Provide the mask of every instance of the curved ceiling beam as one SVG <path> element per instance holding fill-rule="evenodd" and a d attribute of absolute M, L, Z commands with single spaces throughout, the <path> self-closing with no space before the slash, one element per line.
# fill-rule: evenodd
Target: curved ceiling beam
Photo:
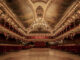
<path fill-rule="evenodd" d="M 26 1 L 26 0 L 25 1 L 27 2 L 27 5 L 28 3 L 33 11 L 34 15 L 34 21 L 36 17 L 35 7 L 31 0 Z"/>
<path fill-rule="evenodd" d="M 49 0 L 46 5 L 44 9 L 44 13 L 43 17 L 44 19 L 47 11 L 47 10 L 53 2 L 53 1 L 54 0 Z M 55 3 L 56 0 L 54 2 Z"/>

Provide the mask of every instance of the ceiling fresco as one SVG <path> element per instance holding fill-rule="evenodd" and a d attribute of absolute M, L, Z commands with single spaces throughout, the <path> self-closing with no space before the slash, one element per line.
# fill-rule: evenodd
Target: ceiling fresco
<path fill-rule="evenodd" d="M 60 20 L 63 16 L 66 11 L 73 2 L 77 0 L 15 0 L 17 1 L 13 0 L 5 0 L 7 5 L 8 5 L 8 6 L 17 17 L 26 28 L 26 29 L 30 27 L 37 18 L 38 20 L 38 16 L 39 18 L 43 18 L 47 24 L 45 25 L 49 25 L 51 29 L 54 29 L 54 27 Z"/>

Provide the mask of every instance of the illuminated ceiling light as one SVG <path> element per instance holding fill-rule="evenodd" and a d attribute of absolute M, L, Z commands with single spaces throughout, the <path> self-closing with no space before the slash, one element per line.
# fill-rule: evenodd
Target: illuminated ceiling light
<path fill-rule="evenodd" d="M 47 30 L 48 26 L 47 24 L 44 19 L 43 21 L 43 18 L 39 18 L 41 17 L 37 18 L 34 22 L 32 26 L 33 28 L 33 29 L 41 27 L 39 28 L 46 28 Z"/>
<path fill-rule="evenodd" d="M 50 27 L 44 19 L 40 17 L 39 17 L 32 23 L 34 24 L 30 25 L 32 26 L 27 29 L 28 30 L 28 34 L 29 33 L 34 30 L 39 30 L 40 27 L 41 30 L 45 30 L 48 31 L 52 33 L 52 29 Z"/>

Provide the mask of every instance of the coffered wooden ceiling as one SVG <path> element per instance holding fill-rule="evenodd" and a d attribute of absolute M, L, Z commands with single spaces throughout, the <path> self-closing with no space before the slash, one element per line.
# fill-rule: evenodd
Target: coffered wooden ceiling
<path fill-rule="evenodd" d="M 43 15 L 44 20 L 45 20 L 48 24 L 53 30 L 54 27 L 60 20 L 63 16 L 65 12 L 71 4 L 75 1 L 77 0 L 5 0 L 6 2 L 6 3 L 13 12 L 19 19 L 23 24 L 26 28 L 30 27 L 30 25 L 34 22 L 37 17 L 36 16 L 38 13 L 39 17 L 41 15 L 42 16 Z M 40 6 L 41 8 L 42 6 L 42 8 L 42 9 L 41 9 L 35 10 Z M 36 13 L 36 11 L 37 11 L 39 12 Z M 42 11 L 43 8 L 43 10 L 43 13 Z M 42 13 L 42 15 L 40 14 Z M 41 13 L 40 11 L 41 10 Z"/>

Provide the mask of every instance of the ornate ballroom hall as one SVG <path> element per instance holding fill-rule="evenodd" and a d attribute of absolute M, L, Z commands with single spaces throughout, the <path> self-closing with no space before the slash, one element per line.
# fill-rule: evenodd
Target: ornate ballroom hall
<path fill-rule="evenodd" d="M 0 0 L 0 60 L 80 60 L 80 0 Z"/>

